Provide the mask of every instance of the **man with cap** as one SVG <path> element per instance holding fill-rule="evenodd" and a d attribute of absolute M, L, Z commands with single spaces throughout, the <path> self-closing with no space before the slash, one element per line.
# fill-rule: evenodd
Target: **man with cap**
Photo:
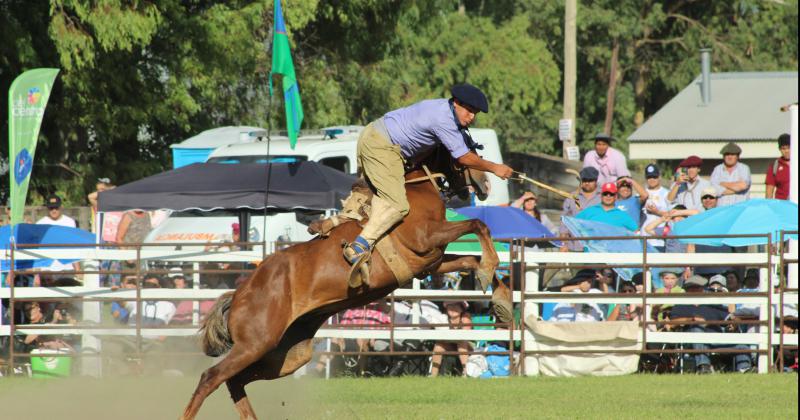
<path fill-rule="evenodd" d="M 646 166 L 644 174 L 646 182 L 645 187 L 647 194 L 647 199 L 644 204 L 643 211 L 645 218 L 641 226 L 646 226 L 654 221 L 659 219 L 668 213 L 671 207 L 668 198 L 669 190 L 661 185 L 660 168 L 656 165 L 651 163 Z M 664 246 L 663 240 L 654 239 L 648 242 L 654 246 Z M 662 224 L 657 227 L 663 227 Z"/>
<path fill-rule="evenodd" d="M 610 146 L 614 138 L 604 133 L 600 133 L 595 136 L 595 149 L 586 153 L 583 164 L 584 168 L 589 167 L 595 167 L 599 172 L 599 176 L 598 181 L 600 185 L 609 182 L 615 182 L 619 177 L 626 176 L 630 176 L 625 157 L 621 152 Z"/>
<path fill-rule="evenodd" d="M 564 200 L 563 205 L 562 216 L 567 216 L 574 217 L 582 210 L 600 203 L 600 193 L 597 182 L 600 171 L 593 167 L 584 167 L 580 172 L 581 183 L 580 187 L 576 193 L 577 201 L 573 200 Z M 564 242 L 561 248 L 561 252 L 572 251 L 582 251 L 582 245 L 578 241 Z M 563 237 L 569 236 L 570 232 L 562 222 L 559 228 L 559 235 Z"/>
<path fill-rule="evenodd" d="M 717 190 L 719 196 L 717 205 L 721 207 L 735 204 L 749 199 L 749 192 L 751 184 L 751 175 L 750 168 L 745 164 L 740 162 L 741 148 L 736 144 L 731 142 L 724 146 L 720 152 L 723 156 L 723 163 L 716 166 L 711 175 L 711 182 Z"/>
<path fill-rule="evenodd" d="M 47 216 L 43 217 L 36 222 L 36 224 L 56 225 L 75 228 L 77 226 L 76 221 L 72 218 L 63 214 L 62 211 L 62 203 L 60 198 L 56 195 L 51 195 L 45 203 L 48 211 Z"/>
<path fill-rule="evenodd" d="M 785 133 L 779 136 L 778 141 L 781 157 L 777 159 L 768 167 L 766 175 L 766 192 L 765 197 L 769 199 L 775 199 L 788 200 L 790 191 L 790 157 L 791 153 L 790 144 L 790 135 Z"/>
<path fill-rule="evenodd" d="M 636 231 L 639 225 L 624 211 L 616 207 L 616 197 L 618 192 L 617 183 L 610 182 L 603 185 L 601 189 L 601 203 L 585 209 L 578 214 L 576 218 L 585 220 L 602 222 L 627 229 L 631 231 Z"/>
<path fill-rule="evenodd" d="M 616 207 L 626 212 L 637 225 L 640 225 L 642 210 L 642 204 L 648 199 L 648 193 L 640 184 L 631 177 L 625 176 L 618 179 L 616 183 L 618 191 L 616 203 Z M 636 194 L 633 193 L 635 189 Z"/>
<path fill-rule="evenodd" d="M 466 83 L 451 87 L 452 98 L 426 100 L 390 112 L 369 124 L 361 133 L 357 146 L 358 166 L 375 193 L 371 205 L 371 216 L 358 237 L 344 247 L 344 258 L 352 265 L 367 254 L 377 240 L 388 230 L 403 219 L 409 211 L 409 204 L 406 197 L 404 176 L 406 164 L 416 164 L 434 150 L 436 146 L 443 145 L 461 166 L 491 173 L 503 179 L 510 177 L 513 171 L 510 167 L 485 160 L 471 149 L 474 145 L 467 129 L 474 122 L 478 112 L 488 112 L 488 102 L 483 92 L 476 87 Z"/>
<path fill-rule="evenodd" d="M 673 205 L 678 204 L 685 206 L 689 210 L 702 210 L 701 196 L 701 192 L 708 187 L 712 186 L 712 183 L 700 177 L 700 168 L 703 162 L 700 157 L 693 155 L 680 162 L 678 170 L 676 171 L 675 180 L 668 194 L 668 199 Z"/>

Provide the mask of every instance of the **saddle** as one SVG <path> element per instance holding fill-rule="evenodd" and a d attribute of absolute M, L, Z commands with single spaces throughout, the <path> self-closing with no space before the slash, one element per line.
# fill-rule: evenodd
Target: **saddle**
<path fill-rule="evenodd" d="M 408 283 L 413 277 L 413 273 L 405 261 L 398 252 L 393 239 L 386 233 L 377 240 L 372 251 L 365 254 L 351 266 L 348 276 L 348 287 L 357 288 L 363 285 L 369 286 L 369 273 L 371 264 L 372 254 L 376 251 L 381 255 L 394 275 L 400 287 Z M 350 195 L 342 201 L 343 207 L 340 213 L 327 219 L 315 220 L 309 225 L 308 232 L 326 238 L 335 227 L 348 221 L 355 221 L 363 228 L 364 224 L 370 217 L 373 193 L 364 179 L 359 179 L 352 187 Z M 347 242 L 342 241 L 342 247 L 348 246 Z"/>

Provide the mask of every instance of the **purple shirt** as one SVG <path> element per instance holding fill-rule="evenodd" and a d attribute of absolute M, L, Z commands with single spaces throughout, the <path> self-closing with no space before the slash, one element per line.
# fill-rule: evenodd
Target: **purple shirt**
<path fill-rule="evenodd" d="M 448 150 L 453 158 L 458 159 L 469 151 L 459 130 L 447 99 L 435 99 L 418 102 L 412 105 L 389 112 L 383 117 L 384 123 L 392 143 L 400 146 L 403 157 L 413 162 L 423 157 L 439 143 L 443 144 Z"/>
<path fill-rule="evenodd" d="M 609 147 L 603 157 L 599 157 L 596 151 L 592 150 L 585 154 L 583 168 L 591 166 L 595 168 L 599 171 L 598 186 L 602 186 L 606 182 L 616 182 L 618 177 L 623 176 L 631 176 L 627 167 L 624 155 L 616 149 Z"/>

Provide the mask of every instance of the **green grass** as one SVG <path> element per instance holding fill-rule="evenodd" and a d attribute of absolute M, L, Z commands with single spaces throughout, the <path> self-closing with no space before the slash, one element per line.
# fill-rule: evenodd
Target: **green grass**
<path fill-rule="evenodd" d="M 590 418 L 594 419 L 705 418 L 725 419 L 734 418 L 797 419 L 798 413 L 798 382 L 795 374 L 749 375 L 636 375 L 620 377 L 477 379 L 412 377 L 385 379 L 284 380 L 253 383 L 247 389 L 253 406 L 261 419 L 467 419 Z M 39 380 L 0 378 L 0 418 L 117 419 L 177 419 L 197 383 L 197 377 L 179 378 L 143 378 Z M 238 419 L 224 385 L 204 403 L 199 419 Z"/>

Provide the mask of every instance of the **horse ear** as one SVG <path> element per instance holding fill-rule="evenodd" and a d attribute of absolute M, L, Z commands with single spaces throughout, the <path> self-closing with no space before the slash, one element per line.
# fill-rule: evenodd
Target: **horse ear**
<path fill-rule="evenodd" d="M 468 184 L 472 186 L 476 194 L 477 200 L 483 201 L 487 199 L 489 193 L 487 180 L 486 175 L 483 171 L 472 169 L 468 169 L 466 173 Z"/>

